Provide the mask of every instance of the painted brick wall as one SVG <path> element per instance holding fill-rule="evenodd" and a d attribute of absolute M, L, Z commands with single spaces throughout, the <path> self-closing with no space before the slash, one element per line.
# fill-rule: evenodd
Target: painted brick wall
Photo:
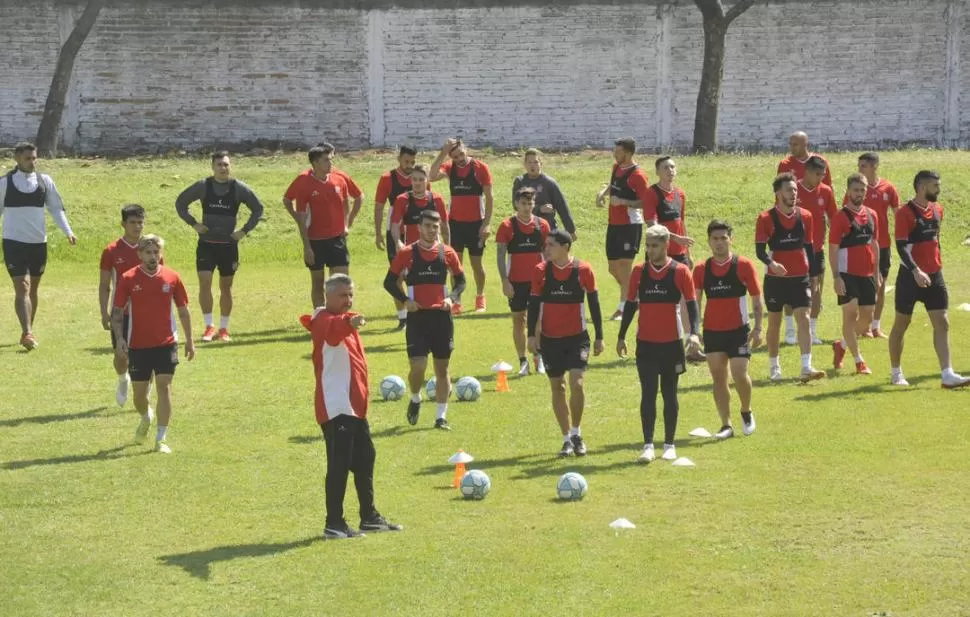
<path fill-rule="evenodd" d="M 78 59 L 63 125 L 63 142 L 83 152 L 131 152 L 263 143 L 303 146 L 325 139 L 347 148 L 415 142 L 424 147 L 437 146 L 445 136 L 460 134 L 478 146 L 607 147 L 616 136 L 631 134 L 648 147 L 690 147 L 702 52 L 701 16 L 691 2 L 662 4 L 603 0 L 468 8 L 405 8 L 375 2 L 359 10 L 321 0 L 205 4 L 156 0 L 106 7 Z M 821 147 L 910 143 L 970 146 L 970 110 L 963 112 L 961 102 L 970 101 L 970 25 L 961 0 L 796 1 L 754 5 L 729 31 L 720 127 L 720 145 L 729 148 L 781 148 L 792 130 L 804 128 Z M 34 136 L 57 52 L 79 10 L 61 2 L 43 0 L 29 5 L 4 3 L 0 41 L 11 63 L 0 66 L 0 144 Z"/>

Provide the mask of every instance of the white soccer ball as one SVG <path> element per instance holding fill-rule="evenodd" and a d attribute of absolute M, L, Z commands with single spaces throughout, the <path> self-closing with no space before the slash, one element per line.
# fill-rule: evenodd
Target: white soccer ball
<path fill-rule="evenodd" d="M 587 494 L 588 488 L 588 484 L 584 477 L 578 473 L 574 472 L 567 472 L 559 478 L 557 485 L 557 495 L 560 499 L 567 500 L 580 500 Z"/>
<path fill-rule="evenodd" d="M 394 375 L 390 375 L 382 379 L 380 386 L 380 392 L 384 401 L 396 401 L 401 399 L 404 395 L 406 391 L 406 385 L 404 381 L 401 377 Z"/>
<path fill-rule="evenodd" d="M 455 388 L 456 396 L 459 401 L 475 401 L 480 398 L 482 391 L 482 387 L 480 383 L 476 378 L 470 376 L 466 376 L 459 379 L 456 383 Z"/>
<path fill-rule="evenodd" d="M 465 473 L 461 480 L 460 489 L 463 498 L 479 500 L 484 499 L 490 490 L 490 479 L 483 471 L 477 470 L 470 470 Z"/>
<path fill-rule="evenodd" d="M 432 401 L 436 400 L 436 377 L 431 377 L 427 382 L 425 387 L 425 391 L 428 399 Z M 450 390 L 449 395 L 450 397 Z"/>

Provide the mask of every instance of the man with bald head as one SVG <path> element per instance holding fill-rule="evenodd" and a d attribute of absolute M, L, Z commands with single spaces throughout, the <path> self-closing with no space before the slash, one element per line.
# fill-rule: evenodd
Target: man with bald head
<path fill-rule="evenodd" d="M 780 161 L 777 170 L 778 174 L 789 172 L 793 174 L 798 182 L 803 180 L 806 172 L 806 163 L 811 156 L 819 156 L 826 164 L 825 174 L 822 179 L 822 183 L 832 187 L 832 178 L 828 161 L 816 153 L 810 152 L 808 136 L 804 131 L 796 131 L 789 137 L 789 155 Z"/>

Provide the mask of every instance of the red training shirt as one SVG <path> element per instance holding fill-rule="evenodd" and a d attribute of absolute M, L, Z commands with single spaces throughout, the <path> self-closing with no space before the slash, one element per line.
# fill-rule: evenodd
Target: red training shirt
<path fill-rule="evenodd" d="M 939 237 L 934 240 L 907 245 L 907 249 L 916 265 L 926 274 L 932 274 L 942 269 L 942 261 L 939 246 Z M 907 204 L 902 206 L 896 211 L 895 220 L 895 235 L 897 241 L 901 240 L 908 241 L 910 233 L 915 229 L 917 220 L 912 209 Z M 915 206 L 920 217 L 926 220 L 932 219 L 935 213 L 942 225 L 944 213 L 942 205 L 935 202 L 928 203 L 926 209 L 913 202 L 908 202 Z"/>
<path fill-rule="evenodd" d="M 446 285 L 426 285 L 416 285 L 408 288 L 409 297 L 423 309 L 441 309 L 448 293 Z M 398 251 L 389 269 L 396 276 L 406 275 L 413 264 L 413 245 L 407 245 Z M 444 245 L 444 256 L 446 268 L 454 275 L 463 273 L 462 265 L 456 252 L 449 245 Z M 421 258 L 426 261 L 438 260 L 440 249 L 440 242 L 436 242 L 429 250 L 417 244 L 421 254 Z"/>
<path fill-rule="evenodd" d="M 622 203 L 614 204 L 612 195 L 609 207 L 608 225 L 617 225 L 641 224 L 645 221 L 650 221 L 656 219 L 656 210 L 647 210 L 646 204 L 649 200 L 651 191 L 647 174 L 641 167 L 632 171 L 628 171 L 634 164 L 629 165 L 620 169 L 618 163 L 613 164 L 613 175 L 619 171 L 621 177 L 625 174 L 627 186 L 636 194 L 636 199 L 643 204 L 643 208 L 632 208 Z"/>
<path fill-rule="evenodd" d="M 774 206 L 778 211 L 783 229 L 793 229 L 796 223 L 795 212 L 800 211 L 803 226 L 806 232 L 805 242 L 801 243 L 797 249 L 776 251 L 769 250 L 772 259 L 786 268 L 788 277 L 803 277 L 809 275 L 809 268 L 808 259 L 804 249 L 804 244 L 811 242 L 811 232 L 813 223 L 812 214 L 805 209 L 796 207 L 792 212 L 786 215 L 778 207 Z M 755 243 L 768 243 L 775 230 L 770 209 L 759 214 L 756 225 L 755 238 Z M 768 276 L 775 276 L 769 272 Z"/>
<path fill-rule="evenodd" d="M 658 223 L 664 226 L 672 233 L 682 236 L 686 236 L 685 215 L 686 194 L 681 187 L 675 187 L 670 191 L 663 190 L 658 184 L 654 184 L 650 188 L 643 203 L 644 217 L 647 221 L 652 220 L 648 213 L 654 213 L 653 218 L 657 218 Z M 671 221 L 660 220 L 659 209 L 661 205 L 660 197 L 654 187 L 660 190 L 664 195 L 664 201 L 673 203 L 674 207 L 679 207 L 679 217 Z M 671 240 L 668 244 L 667 254 L 671 256 L 687 254 L 689 248 Z"/>
<path fill-rule="evenodd" d="M 533 272 L 536 266 L 543 261 L 543 248 L 551 228 L 546 220 L 533 215 L 529 223 L 523 224 L 517 216 L 503 220 L 496 233 L 495 243 L 507 245 L 513 241 L 514 235 L 512 224 L 514 219 L 521 232 L 526 235 L 533 234 L 538 223 L 541 237 L 541 243 L 537 252 L 533 253 L 508 253 L 506 271 L 510 282 L 521 283 L 532 282 Z"/>
<path fill-rule="evenodd" d="M 823 157 L 815 153 L 809 153 L 805 159 L 798 159 L 790 154 L 780 161 L 776 171 L 779 174 L 791 172 L 799 182 L 805 177 L 806 167 L 806 163 L 809 157 L 814 156 L 819 156 L 826 163 L 826 170 L 821 182 L 832 188 L 832 180 L 829 162 Z"/>
<path fill-rule="evenodd" d="M 323 309 L 316 309 L 311 324 L 311 335 L 313 343 L 313 363 L 315 379 L 315 416 L 318 423 L 323 424 L 339 415 L 348 415 L 366 420 L 368 408 L 368 366 L 363 346 L 358 331 L 351 326 L 350 321 L 356 313 L 335 314 Z"/>
<path fill-rule="evenodd" d="M 826 239 L 826 219 L 830 222 L 839 209 L 835 199 L 834 192 L 829 185 L 821 183 L 810 191 L 800 180 L 797 184 L 797 205 L 811 212 L 814 224 L 812 239 L 813 248 L 817 252 L 824 250 Z"/>
<path fill-rule="evenodd" d="M 874 276 L 878 258 L 870 242 L 866 244 L 838 249 L 838 256 L 839 272 L 855 276 L 868 277 Z M 852 214 L 855 222 L 859 225 L 867 225 L 872 222 L 874 235 L 878 237 L 879 224 L 877 214 L 872 210 L 864 206 L 856 213 L 852 213 L 848 208 L 844 208 L 833 218 L 829 235 L 829 245 L 839 245 L 842 239 L 852 231 L 852 226 L 846 213 Z"/>
<path fill-rule="evenodd" d="M 401 225 L 409 205 L 408 193 L 403 193 L 397 197 L 392 207 L 388 224 Z M 419 225 L 404 224 L 401 233 L 401 241 L 405 244 L 410 244 L 419 240 Z M 440 214 L 442 227 L 447 225 L 449 219 L 447 209 L 441 196 L 434 193 L 434 209 Z M 415 198 L 415 205 L 422 209 L 428 208 L 428 195 L 432 193 L 428 191 L 423 198 Z"/>
<path fill-rule="evenodd" d="M 654 281 L 662 281 L 670 268 L 675 268 L 674 283 L 685 301 L 696 300 L 696 293 L 689 268 L 684 264 L 668 259 L 666 264 L 659 270 L 651 264 L 643 262 L 635 266 L 631 275 L 626 301 L 639 304 L 637 340 L 654 343 L 667 343 L 682 340 L 684 335 L 681 318 L 680 303 L 639 303 L 639 287 L 644 271 L 647 270 L 649 278 Z"/>
<path fill-rule="evenodd" d="M 475 195 L 452 195 L 450 206 L 450 218 L 457 222 L 478 222 L 484 220 L 484 197 Z M 484 187 L 493 185 L 492 176 L 487 164 L 479 160 L 469 158 L 464 166 L 458 166 L 457 173 L 458 178 L 467 178 L 472 168 L 472 163 L 474 160 L 475 179 Z M 448 160 L 443 163 L 440 168 L 441 173 L 449 177 L 454 161 Z"/>
<path fill-rule="evenodd" d="M 871 209 L 876 213 L 878 221 L 878 242 L 881 249 L 891 248 L 892 242 L 888 214 L 889 210 L 896 211 L 900 204 L 898 192 L 893 184 L 886 179 L 880 178 L 876 184 L 867 187 L 866 196 L 863 205 Z M 843 199 L 843 206 L 849 203 L 847 193 Z"/>
<path fill-rule="evenodd" d="M 561 338 L 580 334 L 587 330 L 585 302 L 564 304 L 550 303 L 543 303 L 540 310 L 539 333 L 548 338 Z M 587 295 L 597 291 L 594 272 L 589 264 L 570 257 L 569 263 L 561 267 L 549 261 L 540 262 L 533 270 L 532 277 L 531 295 L 540 298 L 543 294 L 548 268 L 552 268 L 552 276 L 556 282 L 567 282 L 578 264 L 579 283 Z"/>
<path fill-rule="evenodd" d="M 343 176 L 333 170 L 323 181 L 312 174 L 312 169 L 297 176 L 286 191 L 285 198 L 295 202 L 296 210 L 301 213 L 308 212 L 307 223 L 309 240 L 319 240 L 335 238 L 346 233 L 345 201 L 349 192 L 349 188 Z"/>
<path fill-rule="evenodd" d="M 747 295 L 739 298 L 706 298 L 703 319 L 704 331 L 731 331 L 742 327 L 749 322 Z M 739 255 L 736 273 L 738 278 L 745 287 L 751 297 L 761 296 L 761 289 L 756 269 L 752 261 Z M 705 286 L 706 278 L 706 261 L 695 266 L 693 272 L 693 281 L 699 298 Z M 728 275 L 734 255 L 722 263 L 712 260 L 711 273 L 718 278 Z"/>
<path fill-rule="evenodd" d="M 172 307 L 173 300 L 176 307 L 188 306 L 188 298 L 186 290 L 178 274 L 167 266 L 159 265 L 154 274 L 149 274 L 140 266 L 130 269 L 121 276 L 118 282 L 113 306 L 120 309 L 129 306 L 129 326 L 126 339 L 130 349 L 141 349 L 169 346 L 177 343 L 177 334 Z"/>

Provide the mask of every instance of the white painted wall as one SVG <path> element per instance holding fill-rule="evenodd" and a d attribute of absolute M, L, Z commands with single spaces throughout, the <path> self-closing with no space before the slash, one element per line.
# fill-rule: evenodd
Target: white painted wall
<path fill-rule="evenodd" d="M 599 3 L 565 6 L 551 2 L 547 7 L 352 10 L 298 4 L 272 7 L 256 3 L 203 7 L 161 2 L 106 8 L 79 56 L 63 124 L 64 143 L 85 152 L 159 151 L 241 144 L 304 146 L 325 139 L 347 148 L 414 142 L 423 147 L 437 146 L 445 136 L 459 134 L 477 146 L 607 147 L 617 135 L 634 135 L 646 148 L 690 147 L 702 51 L 701 17 L 692 3 Z M 814 0 L 754 6 L 737 20 L 729 33 L 719 138 L 722 148 L 783 148 L 791 130 L 808 130 L 814 144 L 829 148 L 907 143 L 970 147 L 970 75 L 960 57 L 970 54 L 970 33 L 964 0 L 915 0 L 857 1 Z M 10 62 L 0 66 L 0 145 L 34 137 L 57 52 L 79 10 L 50 0 L 5 7 L 0 22 L 0 44 Z"/>

